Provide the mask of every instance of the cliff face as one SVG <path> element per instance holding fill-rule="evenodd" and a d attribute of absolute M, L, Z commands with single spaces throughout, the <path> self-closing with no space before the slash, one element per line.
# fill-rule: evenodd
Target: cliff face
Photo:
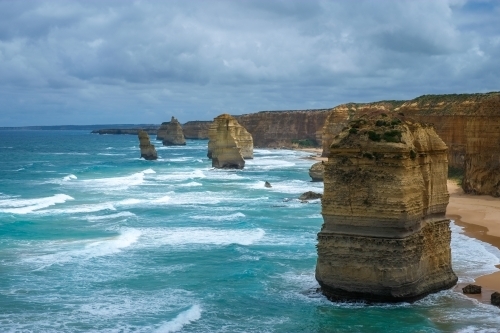
<path fill-rule="evenodd" d="M 430 293 L 451 287 L 456 283 L 457 279 L 451 268 L 451 253 L 450 249 L 451 233 L 445 213 L 448 202 L 447 181 L 447 147 L 431 127 L 394 118 L 382 116 L 380 110 L 362 118 L 356 118 L 347 125 L 332 142 L 329 159 L 325 165 L 322 210 L 324 223 L 318 237 L 318 256 L 316 276 L 324 294 L 331 299 L 362 299 L 380 301 L 397 301 L 416 300 Z"/>
<path fill-rule="evenodd" d="M 154 146 L 150 143 L 150 141 L 149 136 L 146 131 L 140 130 L 139 129 L 138 135 L 140 146 L 141 158 L 143 158 L 147 160 L 156 160 L 157 158 L 157 153 Z"/>
<path fill-rule="evenodd" d="M 253 137 L 255 147 L 293 147 L 300 140 L 309 140 L 316 143 L 320 138 L 315 134 L 322 128 L 329 113 L 329 109 L 319 109 L 317 110 L 285 111 L 266 111 L 243 115 L 235 117 L 242 126 L 244 126 Z"/>
<path fill-rule="evenodd" d="M 214 119 L 213 123 L 209 131 L 210 140 L 208 144 L 208 154 L 212 161 L 212 166 L 216 168 L 228 168 L 243 169 L 245 163 L 244 158 L 253 158 L 253 144 L 251 135 L 236 121 L 236 119 L 228 114 L 222 114 Z"/>
<path fill-rule="evenodd" d="M 182 125 L 184 126 L 183 127 L 184 135 L 186 139 L 209 139 L 208 134 L 209 128 L 212 123 L 212 121 L 189 121 Z"/>
<path fill-rule="evenodd" d="M 159 132 L 163 135 L 163 145 L 167 146 L 176 145 L 187 145 L 184 137 L 183 130 L 180 124 L 176 118 L 172 117 L 170 122 L 164 126 L 165 130 L 164 133 L 161 126 Z M 157 139 L 158 137 L 160 135 L 157 135 Z"/>
<path fill-rule="evenodd" d="M 449 166 L 464 170 L 463 188 L 468 193 L 487 194 L 500 197 L 500 178 L 498 178 L 500 163 L 498 157 L 500 153 L 500 92 L 483 94 L 439 95 L 425 95 L 409 101 L 390 101 L 367 104 L 345 104 L 334 108 L 325 123 L 323 130 L 323 156 L 329 156 L 329 145 L 333 139 L 348 123 L 353 117 L 360 116 L 370 111 L 375 107 L 383 109 L 385 113 L 397 115 L 400 113 L 419 122 L 432 123 L 437 133 L 449 148 L 448 153 Z"/>
<path fill-rule="evenodd" d="M 253 137 L 235 118 L 228 114 L 222 114 L 214 119 L 214 120 L 208 131 L 209 140 L 208 145 L 208 151 L 207 155 L 209 158 L 213 158 L 213 152 L 220 139 L 220 133 L 228 131 L 235 141 L 237 146 L 240 150 L 241 155 L 245 159 L 253 159 Z"/>
<path fill-rule="evenodd" d="M 167 134 L 167 125 L 170 123 L 166 122 L 163 122 L 158 129 L 156 135 L 156 140 L 164 141 L 163 140 Z"/>

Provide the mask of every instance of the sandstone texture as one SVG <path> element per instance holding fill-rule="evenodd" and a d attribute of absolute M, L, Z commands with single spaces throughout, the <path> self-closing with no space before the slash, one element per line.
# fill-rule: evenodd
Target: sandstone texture
<path fill-rule="evenodd" d="M 208 132 L 210 127 L 212 123 L 212 121 L 189 121 L 182 125 L 184 136 L 186 139 L 190 139 L 205 140 L 209 138 L 208 136 Z"/>
<path fill-rule="evenodd" d="M 426 95 L 407 101 L 385 101 L 367 104 L 357 104 L 351 103 L 338 106 L 332 110 L 323 128 L 323 156 L 329 156 L 329 147 L 334 138 L 348 123 L 353 118 L 367 113 L 376 108 L 388 114 L 397 115 L 401 114 L 418 122 L 432 123 L 437 133 L 449 148 L 448 153 L 449 166 L 455 168 L 464 170 L 463 188 L 466 193 L 487 194 L 498 197 L 500 196 L 500 136 L 500 92 L 479 94 Z"/>
<path fill-rule="evenodd" d="M 289 148 L 299 146 L 316 146 L 321 145 L 321 130 L 329 113 L 329 109 L 315 109 L 311 110 L 281 111 L 265 111 L 237 116 L 235 117 L 241 125 L 245 127 L 250 132 L 253 137 L 255 147 L 271 147 L 278 148 L 285 147 Z"/>
<path fill-rule="evenodd" d="M 213 151 L 218 144 L 218 141 L 221 140 L 221 134 L 226 133 L 234 139 L 238 148 L 240 148 L 240 153 L 244 159 L 253 159 L 253 137 L 235 118 L 228 114 L 222 114 L 215 118 L 209 129 L 209 134 L 208 151 L 207 156 L 213 159 Z"/>
<path fill-rule="evenodd" d="M 322 182 L 323 180 L 324 169 L 324 165 L 322 161 L 314 164 L 313 164 L 309 170 L 309 175 L 311 178 L 313 182 Z"/>
<path fill-rule="evenodd" d="M 167 146 L 178 145 L 187 145 L 184 137 L 183 130 L 181 125 L 176 118 L 172 117 L 170 122 L 166 123 L 163 123 L 158 132 L 157 137 L 160 136 L 162 137 L 163 145 Z"/>
<path fill-rule="evenodd" d="M 388 116 L 381 110 L 373 110 L 364 117 L 354 118 L 333 140 L 324 173 L 324 192 L 322 200 L 322 212 L 324 223 L 318 235 L 316 277 L 324 294 L 331 300 L 346 300 L 359 299 L 391 302 L 416 300 L 430 293 L 452 287 L 458 280 L 451 267 L 451 253 L 450 249 L 451 233 L 445 214 L 449 196 L 447 189 L 447 147 L 431 126 L 411 122 Z"/>
<path fill-rule="evenodd" d="M 212 160 L 212 166 L 216 168 L 228 168 L 243 169 L 245 163 L 244 158 L 253 158 L 253 143 L 252 136 L 237 122 L 235 118 L 228 114 L 222 114 L 214 119 L 209 131 L 208 155 Z"/>
<path fill-rule="evenodd" d="M 140 146 L 141 158 L 143 158 L 147 160 L 156 160 L 157 158 L 157 153 L 154 146 L 150 143 L 150 141 L 149 136 L 146 131 L 140 130 L 139 129 L 138 135 Z"/>

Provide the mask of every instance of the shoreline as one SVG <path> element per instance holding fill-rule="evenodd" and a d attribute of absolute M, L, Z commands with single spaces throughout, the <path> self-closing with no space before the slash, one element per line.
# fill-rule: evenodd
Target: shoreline
<path fill-rule="evenodd" d="M 454 220 L 456 225 L 463 227 L 464 234 L 471 237 L 487 243 L 500 249 L 500 199 L 485 195 L 473 195 L 465 194 L 459 185 L 453 180 L 448 180 L 448 190 L 450 194 L 450 198 L 446 213 L 446 217 Z M 474 278 L 476 284 L 482 286 L 482 294 L 478 295 L 465 295 L 485 303 L 490 303 L 490 295 L 495 291 L 500 291 L 500 270 L 492 273 Z M 453 290 L 461 292 L 461 288 L 468 284 L 458 284 Z M 500 265 L 495 266 L 500 269 Z"/>

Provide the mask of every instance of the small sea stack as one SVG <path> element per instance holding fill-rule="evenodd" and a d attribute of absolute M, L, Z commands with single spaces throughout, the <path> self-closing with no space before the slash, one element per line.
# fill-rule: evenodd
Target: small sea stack
<path fill-rule="evenodd" d="M 166 127 L 166 132 L 163 137 L 163 145 L 165 146 L 182 145 L 186 145 L 185 137 L 184 136 L 182 127 L 178 120 L 174 117 L 172 117 L 170 122 L 166 124 L 165 129 Z"/>
<path fill-rule="evenodd" d="M 324 166 L 322 161 L 321 161 L 312 165 L 310 169 L 309 170 L 309 175 L 311 178 L 313 183 L 314 182 L 323 182 L 323 180 Z"/>
<path fill-rule="evenodd" d="M 253 140 L 251 135 L 237 122 L 235 118 L 228 114 L 222 114 L 214 119 L 213 123 L 209 130 L 208 157 L 212 159 L 212 166 L 216 168 L 222 168 L 243 169 L 245 164 L 245 158 L 253 158 Z"/>
<path fill-rule="evenodd" d="M 143 158 L 147 160 L 156 160 L 157 158 L 157 153 L 155 147 L 150 142 L 150 140 L 149 136 L 146 131 L 142 130 L 139 130 L 138 135 L 140 146 L 141 158 Z"/>
<path fill-rule="evenodd" d="M 447 189 L 447 146 L 438 136 L 432 126 L 413 122 L 379 113 L 373 113 L 355 119 L 333 139 L 324 172 L 324 192 L 322 200 L 322 212 L 324 223 L 318 235 L 316 277 L 325 296 L 332 300 L 362 300 L 382 302 L 414 301 L 434 292 L 449 288 L 456 284 L 457 278 L 452 269 L 450 244 L 451 238 L 450 222 L 445 216 L 449 195 Z"/>

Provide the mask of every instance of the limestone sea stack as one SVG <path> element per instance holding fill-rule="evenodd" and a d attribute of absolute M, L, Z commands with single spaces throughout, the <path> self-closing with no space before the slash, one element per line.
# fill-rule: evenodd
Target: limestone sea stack
<path fill-rule="evenodd" d="M 309 170 L 309 175 L 311 178 L 313 182 L 322 182 L 323 180 L 324 166 L 322 161 L 321 161 L 312 165 L 310 169 Z"/>
<path fill-rule="evenodd" d="M 167 134 L 167 125 L 170 123 L 166 122 L 163 122 L 158 129 L 156 135 L 156 140 L 158 140 L 163 141 Z"/>
<path fill-rule="evenodd" d="M 322 212 L 324 223 L 318 235 L 316 277 L 323 293 L 331 300 L 353 300 L 358 299 L 387 302 L 414 301 L 428 294 L 452 287 L 458 280 L 452 269 L 450 245 L 451 233 L 445 213 L 449 197 L 447 190 L 447 147 L 431 126 L 389 117 L 375 111 L 365 117 L 355 119 L 333 139 L 324 173 L 324 192 L 322 200 Z"/>
<path fill-rule="evenodd" d="M 140 143 L 140 147 L 141 157 L 147 160 L 156 160 L 157 158 L 157 153 L 154 146 L 150 143 L 149 135 L 148 135 L 146 131 L 140 130 L 139 129 L 138 136 Z"/>
<path fill-rule="evenodd" d="M 186 145 L 186 143 L 183 132 L 182 127 L 178 120 L 176 118 L 172 117 L 170 122 L 165 124 L 165 133 L 162 132 L 163 141 L 163 145 L 167 146 L 178 145 Z"/>
<path fill-rule="evenodd" d="M 245 164 L 244 158 L 253 158 L 253 140 L 251 135 L 237 122 L 235 118 L 228 114 L 222 114 L 215 118 L 209 130 L 208 152 L 207 156 L 212 159 L 212 166 L 216 168 L 231 168 L 242 169 Z"/>

